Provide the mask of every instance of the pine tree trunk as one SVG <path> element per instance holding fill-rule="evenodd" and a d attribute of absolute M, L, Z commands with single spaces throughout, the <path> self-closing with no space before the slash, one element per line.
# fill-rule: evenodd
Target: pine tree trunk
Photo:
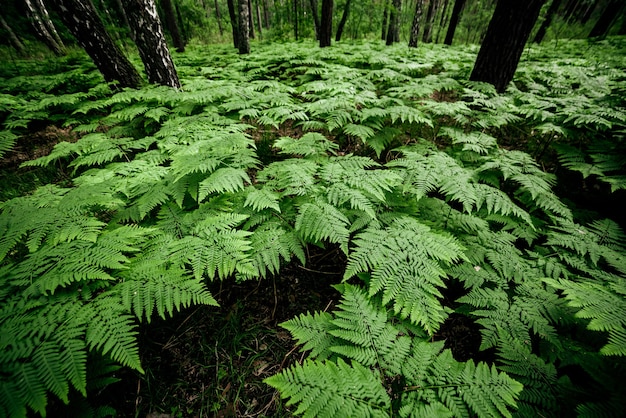
<path fill-rule="evenodd" d="M 466 0 L 455 0 L 455 3 L 453 7 L 451 16 L 448 28 L 444 42 L 444 44 L 448 45 L 452 45 L 452 43 L 456 29 L 460 20 L 461 13 L 464 7 Z"/>
<path fill-rule="evenodd" d="M 223 35 L 223 28 L 221 19 L 221 15 L 219 7 L 218 0 L 216 0 L 214 1 L 215 9 L 215 14 L 218 26 L 218 28 L 221 38 Z"/>
<path fill-rule="evenodd" d="M 234 0 L 227 0 L 227 3 L 231 25 L 234 47 L 239 49 L 239 32 L 238 15 L 238 11 L 239 10 L 235 11 L 235 7 Z"/>
<path fill-rule="evenodd" d="M 401 0 L 392 0 L 392 6 L 389 15 L 389 25 L 386 40 L 386 45 L 389 46 L 395 42 L 399 42 L 399 19 L 401 11 Z"/>
<path fill-rule="evenodd" d="M 65 47 L 61 42 L 61 45 L 49 30 L 42 12 L 39 8 L 39 3 L 34 0 L 24 0 L 28 17 L 35 31 L 39 37 L 48 47 L 51 50 L 58 56 L 66 55 Z"/>
<path fill-rule="evenodd" d="M 605 37 L 618 16 L 619 16 L 626 5 L 623 0 L 611 0 L 608 4 L 600 17 L 592 29 L 588 36 L 589 38 L 598 37 Z"/>
<path fill-rule="evenodd" d="M 177 51 L 181 53 L 185 51 L 185 45 L 180 33 L 180 32 L 172 3 L 172 0 L 161 0 L 161 4 L 162 10 L 165 16 L 165 22 L 169 32 L 172 37 L 173 44 Z"/>
<path fill-rule="evenodd" d="M 339 23 L 335 39 L 337 43 L 338 42 L 340 41 L 346 22 L 349 15 L 350 7 L 351 0 L 347 0 L 345 4 L 345 5 L 341 19 Z"/>
<path fill-rule="evenodd" d="M 499 0 L 491 20 L 484 40 L 481 45 L 471 76 L 469 80 L 486 82 L 495 86 L 496 90 L 500 93 L 504 92 L 508 84 L 512 80 L 524 48 L 534 25 L 538 18 L 542 6 L 545 0 L 529 0 L 525 1 L 511 0 Z"/>
<path fill-rule="evenodd" d="M 137 88 L 141 83 L 141 78 L 135 68 L 112 40 L 90 0 L 50 0 L 50 3 L 57 12 L 63 23 L 89 55 L 107 82 L 117 82 L 120 87 L 128 87 Z"/>
<path fill-rule="evenodd" d="M 546 13 L 546 16 L 540 27 L 537 32 L 533 40 L 534 43 L 540 44 L 545 36 L 548 28 L 551 24 L 554 16 L 559 8 L 562 0 L 553 0 L 551 4 Z"/>
<path fill-rule="evenodd" d="M 321 48 L 327 47 L 331 46 L 332 26 L 333 0 L 322 0 L 322 7 L 320 23 L 320 35 L 319 44 Z"/>
<path fill-rule="evenodd" d="M 239 8 L 239 13 L 238 26 L 239 30 L 238 37 L 239 41 L 238 48 L 240 54 L 250 54 L 250 44 L 249 37 L 250 33 L 249 22 L 249 15 L 248 0 L 238 0 Z"/>
<path fill-rule="evenodd" d="M 180 82 L 164 37 L 163 31 L 154 0 L 123 0 L 123 4 L 129 19 L 131 25 L 131 29 L 134 33 L 137 47 L 150 83 L 168 86 L 176 88 L 180 88 Z"/>
<path fill-rule="evenodd" d="M 9 40 L 16 51 L 21 55 L 25 54 L 25 49 L 23 44 L 15 33 L 2 16 L 0 14 L 0 27 L 8 34 Z"/>
<path fill-rule="evenodd" d="M 423 8 L 423 4 L 424 0 L 417 0 L 416 7 L 411 28 L 409 42 L 408 46 L 413 48 L 417 47 L 418 43 L 419 35 L 419 28 L 422 15 Z"/>
<path fill-rule="evenodd" d="M 313 17 L 314 26 L 315 30 L 316 40 L 319 40 L 320 28 L 320 24 L 318 6 L 317 0 L 309 0 L 310 10 L 311 8 L 311 13 Z"/>

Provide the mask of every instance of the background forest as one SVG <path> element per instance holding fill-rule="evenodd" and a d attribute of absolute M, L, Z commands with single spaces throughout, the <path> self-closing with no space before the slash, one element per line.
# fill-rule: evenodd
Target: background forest
<path fill-rule="evenodd" d="M 267 416 L 346 417 L 621 417 L 626 407 L 626 246 L 626 3 L 620 0 L 344 0 L 2 0 L 0 22 L 0 416 L 262 417 Z"/>

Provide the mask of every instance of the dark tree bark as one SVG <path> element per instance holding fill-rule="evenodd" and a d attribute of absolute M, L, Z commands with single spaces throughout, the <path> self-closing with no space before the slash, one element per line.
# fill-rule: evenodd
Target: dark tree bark
<path fill-rule="evenodd" d="M 128 87 L 137 88 L 141 83 L 141 78 L 135 68 L 112 40 L 90 0 L 50 0 L 50 4 L 57 12 L 63 23 L 76 39 L 79 44 L 92 59 L 107 82 L 117 82 L 120 87 Z"/>
<path fill-rule="evenodd" d="M 423 7 L 424 0 L 417 0 L 416 7 L 412 23 L 410 34 L 409 42 L 408 46 L 415 48 L 418 44 L 420 24 L 422 15 Z"/>
<path fill-rule="evenodd" d="M 268 4 L 267 0 L 262 0 L 263 4 L 264 28 L 269 29 L 271 20 L 270 18 L 271 14 Z M 317 14 L 317 7 L 315 7 L 315 11 L 316 11 L 314 16 L 318 15 Z"/>
<path fill-rule="evenodd" d="M 135 39 L 134 32 L 130 29 L 130 25 L 127 14 L 126 13 L 122 4 L 122 0 L 116 0 L 116 2 L 117 6 L 126 26 L 129 30 L 130 36 L 134 43 Z"/>
<path fill-rule="evenodd" d="M 298 13 L 298 0 L 293 0 L 293 4 L 294 22 L 294 30 L 295 40 L 297 41 L 299 37 L 298 30 L 298 20 L 299 22 Z"/>
<path fill-rule="evenodd" d="M 498 92 L 502 94 L 513 77 L 525 45 L 529 37 L 533 27 L 538 18 L 542 6 L 545 0 L 529 0 L 525 1 L 511 0 L 499 0 L 489 24 L 485 38 L 481 45 L 470 79 L 474 81 L 481 81 L 493 84 Z"/>
<path fill-rule="evenodd" d="M 11 44 L 18 53 L 18 54 L 23 55 L 25 51 L 24 45 L 23 44 L 15 33 L 2 16 L 0 14 L 0 27 L 6 32 L 8 37 Z"/>
<path fill-rule="evenodd" d="M 332 26 L 333 0 L 322 0 L 322 7 L 320 23 L 320 29 L 319 44 L 321 48 L 327 47 L 331 46 Z"/>
<path fill-rule="evenodd" d="M 311 8 L 311 12 L 313 17 L 315 29 L 316 39 L 319 40 L 320 38 L 320 24 L 318 6 L 317 0 L 309 0 L 309 3 Z"/>
<path fill-rule="evenodd" d="M 218 28 L 221 38 L 223 35 L 223 30 L 221 18 L 221 15 L 219 7 L 218 0 L 216 0 L 214 1 L 215 9 L 215 14 L 218 26 Z"/>
<path fill-rule="evenodd" d="M 453 7 L 448 28 L 444 42 L 444 44 L 448 45 L 452 45 L 453 40 L 456 29 L 460 20 L 460 17 L 465 4 L 466 0 L 455 0 L 455 3 Z"/>
<path fill-rule="evenodd" d="M 537 32 L 533 40 L 534 43 L 540 44 L 545 36 L 548 28 L 551 24 L 554 16 L 559 8 L 562 0 L 553 0 L 548 9 L 545 18 Z"/>
<path fill-rule="evenodd" d="M 590 32 L 588 36 L 589 38 L 598 37 L 605 37 L 618 16 L 620 15 L 626 4 L 623 0 L 611 0 L 607 5 L 605 9 L 600 17 Z"/>
<path fill-rule="evenodd" d="M 444 28 L 446 20 L 446 16 L 448 12 L 448 8 L 449 2 L 448 0 L 444 0 L 443 5 L 443 7 L 440 18 L 435 43 L 440 43 L 440 38 Z"/>
<path fill-rule="evenodd" d="M 238 48 L 240 54 L 250 54 L 250 40 L 249 15 L 248 0 L 238 0 L 239 6 L 239 13 L 238 26 L 239 30 L 238 39 L 239 39 Z"/>
<path fill-rule="evenodd" d="M 158 84 L 178 88 L 180 88 L 180 82 L 164 37 L 163 30 L 157 12 L 156 6 L 153 0 L 123 0 L 123 4 L 129 19 L 131 25 L 131 29 L 135 34 L 135 41 L 147 75 L 150 83 Z"/>
<path fill-rule="evenodd" d="M 341 38 L 346 22 L 349 16 L 351 0 L 346 0 L 346 1 L 341 19 L 338 26 L 335 39 L 337 43 L 338 42 L 339 42 Z"/>
<path fill-rule="evenodd" d="M 255 34 L 253 18 L 253 13 L 252 2 L 251 0 L 247 0 L 248 6 L 248 18 L 249 36 L 250 40 L 255 38 Z"/>
<path fill-rule="evenodd" d="M 386 38 L 386 44 L 387 46 L 391 45 L 395 42 L 399 42 L 399 19 L 401 11 L 401 0 L 392 0 L 392 6 L 390 10 L 389 17 L 389 25 Z"/>
<path fill-rule="evenodd" d="M 238 9 L 236 12 L 235 7 L 234 0 L 227 0 L 227 3 L 231 25 L 232 30 L 233 42 L 235 48 L 239 48 L 239 36 L 238 13 Z"/>
<path fill-rule="evenodd" d="M 54 27 L 45 8 L 41 2 L 36 0 L 24 0 L 26 7 L 27 15 L 38 36 L 58 57 L 66 54 L 66 49 Z"/>
<path fill-rule="evenodd" d="M 169 32 L 172 37 L 173 44 L 177 51 L 182 53 L 185 49 L 185 44 L 181 35 L 178 25 L 177 19 L 175 15 L 174 8 L 172 4 L 172 0 L 161 0 L 161 5 L 163 12 L 165 16 L 165 20 L 166 26 Z"/>
<path fill-rule="evenodd" d="M 438 0 L 430 0 L 427 11 L 422 39 L 424 43 L 432 43 L 432 31 L 433 21 L 437 11 L 438 3 L 437 5 Z"/>
<path fill-rule="evenodd" d="M 385 41 L 387 36 L 388 28 L 388 24 L 389 6 L 390 0 L 383 0 L 385 1 L 383 11 L 382 27 L 381 36 L 381 40 Z"/>

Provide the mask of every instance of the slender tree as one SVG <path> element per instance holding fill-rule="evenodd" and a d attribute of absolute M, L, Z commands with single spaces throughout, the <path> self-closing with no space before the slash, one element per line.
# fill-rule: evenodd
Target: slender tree
<path fill-rule="evenodd" d="M 55 28 L 43 3 L 38 0 L 24 0 L 27 15 L 35 31 L 39 37 L 57 56 L 66 55 L 66 49 Z"/>
<path fill-rule="evenodd" d="M 50 0 L 50 3 L 61 19 L 63 23 L 76 39 L 79 44 L 92 59 L 107 82 L 117 82 L 120 87 L 138 87 L 141 83 L 141 78 L 135 68 L 112 40 L 103 23 L 90 0 Z"/>
<path fill-rule="evenodd" d="M 160 0 L 160 3 L 163 10 L 163 14 L 165 15 L 165 20 L 166 26 L 172 38 L 173 44 L 177 51 L 178 52 L 184 52 L 185 48 L 185 44 L 181 35 L 178 24 L 173 5 L 171 0 Z"/>
<path fill-rule="evenodd" d="M 537 32 L 533 40 L 534 43 L 540 44 L 544 38 L 548 28 L 551 24 L 554 16 L 558 10 L 560 6 L 562 0 L 553 0 L 548 9 L 545 18 Z"/>
<path fill-rule="evenodd" d="M 598 37 L 605 37 L 613 24 L 623 11 L 626 4 L 623 0 L 610 0 L 600 17 L 590 32 L 588 36 L 589 38 Z"/>
<path fill-rule="evenodd" d="M 255 34 L 253 18 L 253 13 L 252 0 L 247 0 L 248 6 L 248 20 L 249 34 L 249 38 L 253 39 L 255 38 Z"/>
<path fill-rule="evenodd" d="M 178 88 L 180 87 L 180 82 L 172 59 L 164 37 L 163 31 L 154 0 L 123 0 L 123 4 L 129 19 L 130 26 L 135 35 L 135 41 L 147 75 L 150 83 L 158 84 Z"/>
<path fill-rule="evenodd" d="M 437 14 L 438 0 L 430 0 L 429 3 L 425 20 L 424 29 L 422 39 L 423 43 L 428 43 L 432 42 L 432 32 L 433 22 L 436 15 Z"/>
<path fill-rule="evenodd" d="M 298 0 L 293 0 L 293 4 L 294 22 L 294 32 L 295 40 L 297 41 L 299 37 L 298 28 L 299 19 L 298 6 Z"/>
<path fill-rule="evenodd" d="M 333 0 L 322 0 L 322 6 L 320 23 L 320 27 L 319 46 L 322 48 L 331 46 L 332 26 Z"/>
<path fill-rule="evenodd" d="M 320 29 L 321 23 L 320 25 L 318 6 L 317 0 L 309 0 L 310 7 L 311 9 L 311 13 L 313 17 L 314 25 L 315 29 L 316 39 L 319 40 Z"/>
<path fill-rule="evenodd" d="M 130 24 L 128 18 L 128 17 L 122 3 L 122 0 L 116 0 L 116 4 L 126 26 L 129 30 L 130 36 L 134 43 L 135 40 L 134 33 L 130 28 Z"/>
<path fill-rule="evenodd" d="M 499 93 L 503 92 L 513 77 L 525 46 L 545 0 L 529 0 L 525 1 L 511 0 L 499 0 L 489 24 L 484 40 L 481 45 L 471 76 L 469 80 L 487 82 L 494 85 Z"/>
<path fill-rule="evenodd" d="M 223 35 L 223 30 L 221 14 L 218 2 L 218 0 L 214 1 L 215 10 L 215 14 L 218 26 L 219 33 L 221 38 Z"/>
<path fill-rule="evenodd" d="M 422 15 L 423 7 L 424 0 L 417 0 L 416 5 L 415 11 L 412 23 L 410 34 L 409 42 L 408 46 L 413 48 L 417 47 L 418 43 L 419 35 L 420 24 Z"/>
<path fill-rule="evenodd" d="M 227 0 L 227 4 L 228 8 L 232 31 L 233 41 L 234 47 L 237 48 L 239 47 L 239 35 L 238 14 L 238 10 L 239 9 L 235 10 L 235 5 L 234 0 Z"/>
<path fill-rule="evenodd" d="M 399 24 L 401 9 L 401 0 L 392 0 L 392 4 L 389 15 L 389 25 L 387 33 L 386 42 L 387 46 L 391 45 L 395 42 L 399 42 Z"/>
<path fill-rule="evenodd" d="M 240 54 L 250 54 L 250 38 L 249 17 L 249 13 L 248 0 L 238 0 L 239 10 L 238 26 L 239 30 L 238 39 L 239 39 L 238 48 Z"/>
<path fill-rule="evenodd" d="M 460 20 L 460 17 L 465 4 L 466 0 L 455 0 L 450 19 L 445 39 L 444 44 L 448 45 L 452 45 L 452 43 L 456 29 Z"/>
<path fill-rule="evenodd" d="M 342 16 L 337 29 L 335 40 L 339 42 L 341 38 L 346 22 L 349 16 L 351 0 L 346 0 L 343 11 Z"/>
<path fill-rule="evenodd" d="M 391 0 L 383 0 L 384 2 L 382 22 L 381 40 L 385 41 L 387 36 L 388 28 L 388 18 L 390 5 L 389 5 Z"/>
<path fill-rule="evenodd" d="M 23 44 L 19 38 L 13 30 L 5 20 L 1 14 L 0 16 L 0 27 L 6 32 L 8 37 L 11 44 L 18 53 L 18 54 L 22 55 L 26 52 Z"/>
<path fill-rule="evenodd" d="M 439 43 L 440 41 L 441 35 L 445 26 L 446 19 L 448 12 L 449 1 L 448 0 L 444 0 L 443 3 L 443 8 L 440 17 L 435 43 Z"/>
<path fill-rule="evenodd" d="M 262 39 L 262 26 L 263 26 L 262 22 L 261 13 L 260 0 L 256 0 L 255 3 L 255 7 L 256 17 L 258 25 L 257 27 L 259 35 L 259 39 Z"/>

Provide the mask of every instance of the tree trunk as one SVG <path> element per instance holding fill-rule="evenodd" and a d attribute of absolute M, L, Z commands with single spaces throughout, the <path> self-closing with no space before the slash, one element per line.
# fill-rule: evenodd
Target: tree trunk
<path fill-rule="evenodd" d="M 25 54 L 25 49 L 23 44 L 15 33 L 2 16 L 0 14 L 0 27 L 8 34 L 9 40 L 16 51 L 21 55 Z"/>
<path fill-rule="evenodd" d="M 256 7 L 255 7 L 258 26 L 259 39 L 262 39 L 262 21 L 260 4 L 260 0 L 256 0 Z"/>
<path fill-rule="evenodd" d="M 223 28 L 221 19 L 221 15 L 219 7 L 218 0 L 216 0 L 214 1 L 215 9 L 215 14 L 218 26 L 218 28 L 221 38 L 223 35 Z"/>
<path fill-rule="evenodd" d="M 263 2 L 263 6 L 264 26 L 267 29 L 271 28 L 270 27 L 270 15 L 271 15 L 268 4 L 267 5 L 267 0 L 262 0 Z M 317 15 L 317 8 L 315 8 L 315 18 Z"/>
<path fill-rule="evenodd" d="M 130 29 L 130 25 L 127 14 L 126 13 L 122 4 L 122 0 L 116 0 L 116 3 L 123 19 L 126 26 L 129 30 L 130 36 L 134 43 L 135 41 L 135 37 L 134 32 Z"/>
<path fill-rule="evenodd" d="M 441 35 L 445 26 L 446 18 L 448 11 L 449 0 L 444 0 L 441 15 L 439 20 L 439 24 L 437 30 L 437 35 L 435 41 L 435 43 L 440 43 L 440 41 Z"/>
<path fill-rule="evenodd" d="M 180 82 L 164 37 L 163 31 L 154 0 L 122 0 L 131 25 L 131 29 L 135 34 L 136 44 L 150 83 L 158 84 L 178 88 L 180 88 Z"/>
<path fill-rule="evenodd" d="M 309 0 L 310 5 L 314 23 L 315 29 L 316 39 L 319 40 L 320 38 L 320 24 L 318 6 L 317 0 Z"/>
<path fill-rule="evenodd" d="M 249 36 L 250 40 L 255 38 L 255 34 L 253 18 L 253 13 L 252 2 L 251 0 L 247 0 L 248 6 L 248 18 Z"/>
<path fill-rule="evenodd" d="M 469 80 L 486 82 L 494 85 L 498 92 L 502 94 L 513 77 L 525 45 L 529 37 L 533 27 L 538 18 L 542 6 L 545 0 L 529 0 L 525 1 L 511 0 L 499 0 L 489 24 L 485 37 L 480 49 Z"/>
<path fill-rule="evenodd" d="M 24 0 L 26 7 L 27 15 L 35 31 L 39 37 L 58 57 L 66 54 L 65 47 L 58 37 L 55 29 L 54 31 L 55 36 L 49 31 L 49 26 L 53 26 L 51 22 L 46 22 L 47 11 L 45 11 L 45 16 L 43 10 L 40 9 L 40 3 L 35 0 Z M 49 16 L 47 20 L 49 21 Z"/>
<path fill-rule="evenodd" d="M 321 48 L 327 47 L 331 46 L 332 26 L 333 0 L 322 0 L 322 7 L 320 25 L 320 35 L 319 44 Z"/>
<path fill-rule="evenodd" d="M 351 0 L 346 0 L 345 6 L 343 12 L 341 19 L 339 23 L 335 39 L 337 43 L 338 42 L 340 41 L 345 25 L 346 22 L 349 15 L 350 7 Z"/>
<path fill-rule="evenodd" d="M 235 48 L 239 48 L 239 35 L 238 14 L 235 10 L 234 0 L 227 0 L 227 3 L 231 25 L 233 38 L 233 43 Z"/>
<path fill-rule="evenodd" d="M 114 42 L 106 30 L 91 1 L 87 0 L 50 0 L 50 3 L 57 12 L 63 23 L 89 55 L 107 82 L 113 82 L 117 81 L 120 87 L 128 87 L 137 88 L 141 83 L 141 78 L 135 68 Z"/>
<path fill-rule="evenodd" d="M 188 25 L 185 24 L 186 21 L 183 18 L 180 9 L 179 4 L 172 0 L 176 14 L 177 22 L 178 26 L 180 29 L 180 33 L 182 37 L 183 44 L 185 47 L 189 39 L 188 32 Z"/>
<path fill-rule="evenodd" d="M 589 38 L 598 37 L 605 37 L 618 16 L 619 16 L 626 5 L 623 0 L 611 0 L 606 7 L 604 11 L 592 29 L 588 36 Z"/>
<path fill-rule="evenodd" d="M 46 28 L 58 45 L 65 51 L 65 46 L 58 33 L 50 17 L 47 9 L 45 5 L 42 0 L 35 0 L 35 5 L 39 11 L 43 22 Z"/>
<path fill-rule="evenodd" d="M 169 32 L 172 37 L 173 44 L 177 51 L 182 53 L 185 49 L 185 45 L 180 33 L 180 32 L 172 3 L 172 0 L 161 0 L 161 5 L 165 18 L 166 25 Z"/>
<path fill-rule="evenodd" d="M 383 15 L 382 23 L 381 40 L 385 41 L 387 36 L 388 28 L 388 24 L 389 4 L 390 0 L 383 0 L 384 2 Z"/>
<path fill-rule="evenodd" d="M 423 8 L 423 4 L 424 0 L 417 0 L 416 7 L 414 15 L 410 33 L 410 37 L 408 46 L 413 48 L 417 47 L 418 43 L 419 35 L 419 28 L 422 15 Z"/>
<path fill-rule="evenodd" d="M 452 45 L 452 43 L 456 29 L 460 20 L 460 17 L 465 4 L 466 0 L 455 0 L 455 3 L 453 7 L 451 16 L 448 28 L 444 42 L 444 44 L 448 45 Z"/>
<path fill-rule="evenodd" d="M 545 18 L 537 32 L 534 38 L 533 42 L 539 44 L 541 43 L 546 33 L 548 28 L 551 24 L 554 16 L 559 8 L 562 0 L 553 0 L 551 4 L 546 13 Z"/>
<path fill-rule="evenodd" d="M 392 0 L 392 6 L 389 15 L 389 25 L 386 40 L 386 44 L 387 46 L 391 45 L 395 42 L 399 42 L 399 24 L 401 9 L 401 0 Z"/>
<path fill-rule="evenodd" d="M 294 31 L 295 39 L 297 42 L 298 38 L 298 0 L 293 0 L 293 4 L 294 22 Z"/>
<path fill-rule="evenodd" d="M 427 11 L 422 39 L 423 43 L 432 43 L 432 31 L 433 21 L 437 11 L 437 0 L 430 0 Z"/>
<path fill-rule="evenodd" d="M 249 15 L 248 0 L 238 0 L 239 6 L 239 17 L 238 22 L 239 32 L 238 37 L 239 41 L 238 48 L 240 54 L 250 54 L 250 40 Z"/>

